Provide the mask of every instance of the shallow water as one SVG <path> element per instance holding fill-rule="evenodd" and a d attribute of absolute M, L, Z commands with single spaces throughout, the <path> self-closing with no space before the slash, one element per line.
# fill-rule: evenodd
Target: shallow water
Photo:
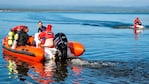
<path fill-rule="evenodd" d="M 147 84 L 149 81 L 149 55 L 148 57 L 149 51 L 149 39 L 148 41 L 149 34 L 148 30 L 149 18 L 149 14 L 111 14 L 89 13 L 73 13 L 51 12 L 41 12 L 43 13 L 37 12 L 0 12 L 0 24 L 1 30 L 0 41 L 2 41 L 3 37 L 6 36 L 9 29 L 17 25 L 23 24 L 28 26 L 30 30 L 28 34 L 32 35 L 37 32 L 37 24 L 38 20 L 42 20 L 44 23 L 44 25 L 51 24 L 53 25 L 53 30 L 55 34 L 58 32 L 64 32 L 69 40 L 81 42 L 85 47 L 85 53 L 77 59 L 74 59 L 67 62 L 57 62 L 57 63 L 50 61 L 47 63 L 40 63 L 34 64 L 21 62 L 21 61 L 8 56 L 4 56 L 1 49 L 0 65 L 1 69 L 0 70 L 1 74 L 0 83 L 10 83 L 14 84 L 19 83 L 47 83 L 60 84 L 58 83 L 67 84 L 115 84 Z M 143 25 L 145 25 L 145 29 L 141 33 L 137 34 L 134 33 L 134 30 L 130 29 L 130 27 L 133 23 L 133 19 L 138 16 L 139 16 L 142 21 Z"/>

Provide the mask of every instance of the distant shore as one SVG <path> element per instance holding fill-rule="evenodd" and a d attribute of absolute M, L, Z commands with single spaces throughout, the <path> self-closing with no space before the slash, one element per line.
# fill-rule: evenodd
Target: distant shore
<path fill-rule="evenodd" d="M 78 9 L 80 8 L 74 9 L 64 9 L 66 8 L 59 9 L 30 9 L 32 8 L 28 9 L 24 9 L 26 8 L 22 9 L 24 8 L 20 9 L 19 8 L 13 9 L 9 8 L 5 9 L 0 8 L 0 12 L 82 12 L 97 13 L 117 13 L 115 14 L 120 13 L 125 13 L 123 14 L 127 13 L 126 14 L 130 13 L 131 15 L 131 13 L 134 14 L 134 13 L 139 14 L 149 14 L 149 10 L 148 7 L 142 7 L 144 8 L 138 7 L 140 8 L 126 7 L 99 7 L 97 8 L 82 8 Z"/>

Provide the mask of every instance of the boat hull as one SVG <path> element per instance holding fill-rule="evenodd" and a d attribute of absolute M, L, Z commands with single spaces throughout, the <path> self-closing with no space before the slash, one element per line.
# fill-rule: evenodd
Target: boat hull
<path fill-rule="evenodd" d="M 45 52 L 43 48 L 37 48 L 33 46 L 18 46 L 14 49 L 11 49 L 10 45 L 9 47 L 8 44 L 8 39 L 6 36 L 3 40 L 2 44 L 3 46 L 2 45 L 3 54 L 6 55 L 12 56 L 18 58 L 29 60 L 34 61 L 38 61 L 40 62 L 45 60 Z M 68 58 L 71 57 L 69 58 L 81 56 L 84 52 L 85 51 L 84 47 L 81 43 L 72 41 L 68 41 L 68 45 L 67 43 L 69 49 L 70 49 L 71 56 L 68 56 Z M 69 53 L 68 55 L 70 55 Z"/>
<path fill-rule="evenodd" d="M 5 37 L 2 42 L 2 46 L 3 54 L 6 55 L 12 56 L 25 59 L 35 61 L 43 61 L 44 59 L 44 50 L 41 48 L 36 48 L 33 46 L 18 46 L 14 49 L 11 48 L 8 44 L 8 37 Z"/>
<path fill-rule="evenodd" d="M 33 47 L 27 46 L 21 46 L 15 49 L 11 49 L 10 47 L 3 45 L 3 49 L 1 50 L 3 50 L 3 54 L 6 55 L 13 56 L 19 58 L 30 60 L 35 61 L 43 61 L 44 59 L 44 51 L 41 49 L 37 49 Z"/>

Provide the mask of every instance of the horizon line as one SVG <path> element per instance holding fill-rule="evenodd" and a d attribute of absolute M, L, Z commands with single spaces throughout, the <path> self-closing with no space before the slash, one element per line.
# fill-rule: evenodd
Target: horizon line
<path fill-rule="evenodd" d="M 38 12 L 39 11 L 46 12 L 50 11 L 48 12 L 94 12 L 109 13 L 120 13 L 118 12 L 123 13 L 147 13 L 148 14 L 149 13 L 149 9 L 145 7 L 142 11 L 142 8 L 138 7 L 97 7 L 96 9 L 96 6 L 94 10 L 93 8 L 87 9 L 83 8 L 79 9 L 78 8 L 74 8 L 68 9 L 70 8 L 66 9 L 68 8 L 56 8 L 42 9 L 27 8 L 0 8 L 0 12 Z"/>

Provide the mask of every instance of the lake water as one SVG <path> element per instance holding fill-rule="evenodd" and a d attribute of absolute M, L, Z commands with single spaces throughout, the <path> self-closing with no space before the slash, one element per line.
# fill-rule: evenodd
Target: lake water
<path fill-rule="evenodd" d="M 110 14 L 90 13 L 86 13 L 76 12 L 78 13 L 70 12 L 0 12 L 0 43 L 4 37 L 12 27 L 23 24 L 29 26 L 29 35 L 34 35 L 37 31 L 37 21 L 42 20 L 45 26 L 48 24 L 52 24 L 54 33 L 61 32 L 65 33 L 68 39 L 68 40 L 81 42 L 85 47 L 85 53 L 77 59 L 71 60 L 67 62 L 56 62 L 50 61 L 47 63 L 43 63 L 32 64 L 19 61 L 21 60 L 14 59 L 8 56 L 4 56 L 1 47 L 0 52 L 1 52 L 0 63 L 0 84 L 17 84 L 15 83 L 23 84 L 36 84 L 40 83 L 49 84 L 47 83 L 54 84 L 148 84 L 149 82 L 149 29 L 148 31 L 149 25 L 149 14 Z M 142 21 L 143 25 L 145 25 L 145 29 L 140 31 L 142 33 L 135 34 L 133 29 L 130 29 L 130 26 L 133 25 L 133 19 L 138 16 Z M 8 60 L 9 57 L 13 60 Z"/>

